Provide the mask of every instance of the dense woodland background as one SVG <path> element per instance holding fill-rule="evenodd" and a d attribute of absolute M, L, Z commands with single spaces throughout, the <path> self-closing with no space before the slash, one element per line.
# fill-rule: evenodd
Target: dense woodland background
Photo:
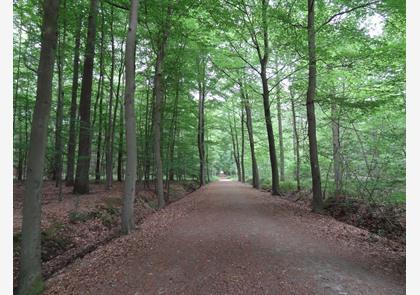
<path fill-rule="evenodd" d="M 138 21 L 131 38 L 136 43 L 127 56 L 129 41 L 130 2 L 121 0 L 59 1 L 49 0 L 45 4 L 58 6 L 57 40 L 53 69 L 51 114 L 48 121 L 47 138 L 43 178 L 54 181 L 59 190 L 57 198 L 61 198 L 62 187 L 71 186 L 77 195 L 89 193 L 89 182 L 101 183 L 108 190 L 118 181 L 124 181 L 133 155 L 136 162 L 136 177 L 138 185 L 156 190 L 159 209 L 164 206 L 173 182 L 191 180 L 204 184 L 216 179 L 221 171 L 228 176 L 283 195 L 292 191 L 311 191 L 323 201 L 336 197 L 344 196 L 372 203 L 405 203 L 405 2 L 396 0 L 370 1 L 348 0 L 296 1 L 247 1 L 241 0 L 195 1 L 187 0 L 141 1 L 137 3 Z M 13 146 L 14 176 L 17 182 L 27 179 L 31 129 L 37 93 L 44 10 L 43 0 L 14 0 L 14 45 Z M 133 92 L 135 117 L 128 129 L 125 115 L 131 88 Z M 127 87 L 126 81 L 134 66 L 134 88 Z M 135 142 L 127 142 L 127 129 L 135 133 Z M 134 64 L 127 64 L 135 53 Z"/>
<path fill-rule="evenodd" d="M 162 124 L 162 162 L 167 175 L 178 179 L 199 177 L 199 160 L 197 145 L 198 102 L 200 87 L 205 97 L 205 142 L 207 178 L 212 179 L 219 171 L 239 175 L 243 165 L 246 181 L 252 176 L 250 151 L 242 91 L 246 94 L 252 113 L 254 142 L 260 177 L 263 185 L 271 180 L 271 174 L 260 78 L 254 68 L 259 68 L 258 54 L 252 39 L 261 44 L 260 3 L 179 1 L 168 11 L 168 1 L 151 2 L 144 1 L 140 4 L 136 56 L 136 92 L 135 97 L 138 151 L 138 180 L 154 180 L 153 124 L 154 80 L 157 52 L 167 25 L 167 43 L 162 62 L 164 97 L 161 108 Z M 386 200 L 404 198 L 405 171 L 405 9 L 403 1 L 385 1 L 330 18 L 339 12 L 349 10 L 365 2 L 319 1 L 315 23 L 317 28 L 317 88 L 316 107 L 319 157 L 321 176 L 327 194 L 335 190 L 334 173 L 340 170 L 339 191 L 356 196 Z M 302 187 L 309 188 L 311 180 L 306 116 L 307 64 L 305 17 L 306 3 L 299 1 L 268 4 L 267 27 L 270 44 L 267 69 L 270 92 L 271 113 L 282 184 L 292 188 L 298 174 Z M 90 179 L 104 180 L 109 146 L 112 150 L 113 178 L 123 180 L 125 156 L 123 109 L 124 70 L 123 61 L 127 26 L 128 2 L 116 1 L 101 1 L 98 8 L 91 104 L 91 129 Z M 79 127 L 79 98 L 89 5 L 88 1 L 61 1 L 56 64 L 54 70 L 52 114 L 49 122 L 45 177 L 55 179 L 60 172 L 70 183 L 73 178 Z M 17 180 L 24 180 L 31 122 L 35 99 L 36 71 L 39 60 L 42 7 L 40 1 L 16 1 L 14 8 L 14 164 Z M 334 158 L 334 141 L 338 150 Z"/>

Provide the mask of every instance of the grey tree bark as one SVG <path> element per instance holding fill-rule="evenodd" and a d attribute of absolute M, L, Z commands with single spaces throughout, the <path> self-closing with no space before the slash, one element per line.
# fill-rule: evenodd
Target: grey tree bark
<path fill-rule="evenodd" d="M 338 114 L 337 105 L 333 97 L 331 105 L 331 117 L 332 121 L 331 124 L 332 134 L 333 156 L 334 181 L 335 186 L 335 190 L 334 194 L 337 196 L 341 193 L 342 181 L 342 177 L 341 173 L 342 169 L 341 167 L 340 150 L 341 146 L 340 145 L 340 137 L 339 118 Z"/>
<path fill-rule="evenodd" d="M 70 119 L 69 134 L 67 154 L 67 160 L 66 185 L 70 186 L 74 184 L 74 169 L 75 157 L 76 135 L 76 124 L 77 102 L 77 96 L 79 81 L 79 68 L 80 42 L 82 23 L 81 25 L 82 18 L 80 13 L 78 20 L 78 26 L 76 30 L 75 43 L 74 55 L 73 60 L 73 68 L 72 89 L 71 96 Z"/>
<path fill-rule="evenodd" d="M 245 167 L 244 163 L 245 151 L 245 145 L 244 126 L 245 122 L 244 115 L 244 111 L 243 102 L 241 102 L 241 182 L 245 183 L 244 182 L 246 181 L 245 176 Z"/>
<path fill-rule="evenodd" d="M 240 86 L 242 98 L 244 102 L 245 111 L 246 115 L 246 123 L 248 134 L 250 148 L 252 163 L 252 175 L 253 187 L 257 189 L 261 188 L 260 187 L 260 184 L 258 166 L 256 157 L 255 152 L 255 148 L 253 132 L 252 116 L 252 112 L 249 100 L 248 94 L 245 88 L 245 85 L 240 85 Z"/>
<path fill-rule="evenodd" d="M 40 59 L 37 74 L 37 87 L 35 107 L 33 115 L 27 167 L 27 179 L 25 183 L 23 206 L 22 235 L 19 278 L 18 289 L 17 295 L 40 294 L 43 289 L 43 283 L 41 271 L 41 190 L 43 179 L 43 172 L 47 139 L 48 121 L 51 107 L 53 70 L 57 40 L 57 21 L 59 6 L 59 0 L 44 0 L 44 10 L 43 21 L 41 31 L 41 44 Z"/>
<path fill-rule="evenodd" d="M 122 224 L 122 231 L 125 235 L 129 233 L 135 228 L 133 213 L 133 209 L 135 194 L 137 163 L 136 130 L 134 98 L 135 94 L 135 64 L 136 34 L 138 18 L 138 0 L 132 0 L 131 3 L 129 25 L 127 36 L 125 58 L 126 79 L 125 88 L 125 114 L 126 136 L 126 146 L 127 154 L 126 169 L 124 189 L 124 201 L 121 218 Z"/>
<path fill-rule="evenodd" d="M 299 192 L 301 190 L 300 181 L 300 144 L 298 131 L 297 126 L 296 117 L 295 102 L 292 94 L 291 96 L 292 117 L 293 137 L 294 150 L 295 158 L 295 164 L 296 166 L 295 171 L 296 187 Z"/>
<path fill-rule="evenodd" d="M 153 119 L 154 145 L 155 158 L 156 180 L 156 188 L 158 200 L 158 209 L 162 209 L 165 205 L 163 181 L 163 173 L 161 153 L 161 118 L 163 103 L 164 92 L 163 79 L 163 71 L 162 67 L 165 57 L 165 51 L 169 34 L 169 18 L 172 12 L 171 6 L 168 6 L 167 15 L 163 30 L 162 38 L 159 45 L 157 55 L 155 67 L 154 86 L 154 94 L 155 98 Z"/>
<path fill-rule="evenodd" d="M 93 119 L 93 122 L 91 128 L 91 134 L 93 134 L 96 117 L 97 109 L 97 104 L 99 100 L 99 110 L 98 131 L 96 156 L 95 177 L 95 182 L 99 183 L 101 179 L 101 152 L 102 140 L 103 118 L 103 108 L 104 86 L 104 76 L 105 72 L 104 57 L 104 37 L 105 33 L 104 31 L 105 23 L 105 19 L 103 6 L 101 1 L 101 18 L 100 51 L 100 76 L 98 86 L 97 98 L 95 104 Z"/>
<path fill-rule="evenodd" d="M 315 0 L 308 0 L 308 23 L 307 27 L 308 37 L 308 45 L 309 67 L 308 82 L 307 99 L 306 103 L 307 109 L 308 131 L 310 156 L 312 180 L 312 189 L 313 195 L 312 206 L 312 210 L 316 212 L 321 211 L 323 207 L 323 203 L 321 187 L 320 169 L 319 169 L 317 145 L 315 108 L 314 101 L 316 94 L 316 35 L 314 23 L 315 13 Z"/>
<path fill-rule="evenodd" d="M 199 178 L 200 186 L 205 185 L 206 181 L 205 172 L 206 160 L 205 156 L 204 135 L 204 115 L 205 93 L 206 89 L 205 84 L 205 78 L 206 58 L 198 57 L 197 63 L 198 73 L 198 86 L 199 90 L 198 113 L 198 129 L 197 140 L 199 155 L 200 167 L 199 174 Z"/>
<path fill-rule="evenodd" d="M 58 59 L 57 63 L 58 73 L 58 87 L 57 100 L 56 121 L 55 144 L 55 153 L 54 157 L 55 167 L 54 171 L 55 177 L 55 186 L 59 188 L 58 198 L 61 202 L 62 198 L 62 181 L 63 159 L 62 133 L 63 119 L 64 97 L 64 79 L 63 75 L 64 71 L 64 62 L 66 42 L 66 36 L 67 28 L 66 15 L 67 14 L 63 13 L 63 31 L 62 36 L 59 32 L 58 43 Z M 63 10 L 66 11 L 66 0 L 64 0 Z"/>
<path fill-rule="evenodd" d="M 268 4 L 266 0 L 262 0 L 262 10 L 263 32 L 264 46 L 263 53 L 258 47 L 258 52 L 260 63 L 260 75 L 262 83 L 263 91 L 263 96 L 264 112 L 269 148 L 270 162 L 271 166 L 272 178 L 272 189 L 271 193 L 274 195 L 279 195 L 279 177 L 277 159 L 271 116 L 269 95 L 269 91 L 267 73 L 267 65 L 269 54 L 268 34 L 267 15 L 267 8 Z"/>
<path fill-rule="evenodd" d="M 111 11 L 110 27 L 111 43 L 111 63 L 110 82 L 109 97 L 108 116 L 108 120 L 106 128 L 106 138 L 105 142 L 106 148 L 106 189 L 108 190 L 112 187 L 113 175 L 112 176 L 113 169 L 112 156 L 111 135 L 113 122 L 112 119 L 112 111 L 114 91 L 114 82 L 115 60 L 115 48 L 113 26 L 114 9 L 112 6 Z"/>
<path fill-rule="evenodd" d="M 83 75 L 81 89 L 81 95 L 79 109 L 80 118 L 79 133 L 79 144 L 77 165 L 76 172 L 76 177 L 73 191 L 77 194 L 85 194 L 89 192 L 89 171 L 90 161 L 91 141 L 90 110 L 91 104 L 92 82 L 96 30 L 96 20 L 98 0 L 91 0 L 90 5 L 90 9 L 88 21 L 88 26 L 87 39 L 85 53 L 85 57 L 83 69 Z"/>
<path fill-rule="evenodd" d="M 278 84 L 276 88 L 276 94 L 277 114 L 278 127 L 279 137 L 279 147 L 280 167 L 280 180 L 283 181 L 285 180 L 285 170 L 284 149 L 284 145 L 283 132 L 281 108 L 280 89 L 280 84 Z"/>

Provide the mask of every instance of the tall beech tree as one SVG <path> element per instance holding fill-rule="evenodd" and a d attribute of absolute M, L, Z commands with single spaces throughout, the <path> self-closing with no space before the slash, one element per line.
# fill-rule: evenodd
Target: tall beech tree
<path fill-rule="evenodd" d="M 57 42 L 57 23 L 59 7 L 59 0 L 45 0 L 43 4 L 43 18 L 41 30 L 41 48 L 38 68 L 37 73 L 37 87 L 35 107 L 32 120 L 32 125 L 28 157 L 27 174 L 27 178 L 25 183 L 22 218 L 22 232 L 20 266 L 18 295 L 39 294 L 43 291 L 43 281 L 41 271 L 41 189 L 43 181 L 43 172 L 47 139 L 47 129 L 52 97 L 52 84 L 55 53 Z"/>
<path fill-rule="evenodd" d="M 134 229 L 135 223 L 134 225 L 133 209 L 137 176 L 136 177 L 137 169 L 136 125 L 134 98 L 135 94 L 135 61 L 136 39 L 138 12 L 138 0 L 131 0 L 129 23 L 126 45 L 125 56 L 125 119 L 126 141 L 127 158 L 126 165 L 124 189 L 124 200 L 121 218 L 122 222 L 122 232 L 126 234 L 130 233 Z"/>
<path fill-rule="evenodd" d="M 198 74 L 197 72 L 198 80 L 198 96 L 199 94 L 198 103 L 198 116 L 197 139 L 197 143 L 199 154 L 200 167 L 199 170 L 199 182 L 201 186 L 206 184 L 206 176 L 205 149 L 205 145 L 204 141 L 205 131 L 205 117 L 204 113 L 205 107 L 206 83 L 206 67 L 207 59 L 204 55 L 200 54 L 197 60 L 197 64 Z"/>
<path fill-rule="evenodd" d="M 171 4 L 168 4 L 167 10 L 158 45 L 155 67 L 154 86 L 154 96 L 155 98 L 153 110 L 153 125 L 154 147 L 155 160 L 156 180 L 156 191 L 158 199 L 158 207 L 162 209 L 165 205 L 163 181 L 163 173 L 161 149 L 161 119 L 164 95 L 163 66 L 165 58 L 165 52 L 167 45 L 170 27 L 170 19 L 172 12 Z"/>
<path fill-rule="evenodd" d="M 96 29 L 96 19 L 98 8 L 98 0 L 91 0 L 88 21 L 88 26 L 83 71 L 83 75 L 81 89 L 81 94 L 79 108 L 80 119 L 79 130 L 79 141 L 78 156 L 76 172 L 76 177 L 74 187 L 74 193 L 79 194 L 85 194 L 89 192 L 89 176 L 91 144 L 91 136 L 90 113 L 92 88 L 93 66 L 95 49 Z"/>
<path fill-rule="evenodd" d="M 71 97 L 70 117 L 69 134 L 67 148 L 67 158 L 66 181 L 66 185 L 70 186 L 74 184 L 74 168 L 75 160 L 76 134 L 76 127 L 77 103 L 79 80 L 79 74 L 80 52 L 81 41 L 82 21 L 82 14 L 80 13 L 77 18 L 77 23 L 75 37 L 75 43 L 73 59 L 73 69 Z"/>
<path fill-rule="evenodd" d="M 312 179 L 312 188 L 313 196 L 312 207 L 313 211 L 321 211 L 323 206 L 323 201 L 321 187 L 321 178 L 318 157 L 318 146 L 316 132 L 316 128 L 315 105 L 317 73 L 316 62 L 316 41 L 315 18 L 315 0 L 308 0 L 307 9 L 308 7 L 307 20 L 308 46 L 309 72 L 308 75 L 308 84 L 306 104 L 307 110 L 308 131 L 310 159 Z"/>

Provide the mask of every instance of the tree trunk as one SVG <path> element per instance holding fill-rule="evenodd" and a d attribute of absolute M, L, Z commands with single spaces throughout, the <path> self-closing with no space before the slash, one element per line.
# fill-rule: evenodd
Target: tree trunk
<path fill-rule="evenodd" d="M 315 0 L 308 0 L 308 45 L 309 67 L 307 99 L 307 109 L 308 131 L 312 180 L 312 186 L 313 196 L 312 207 L 313 211 L 321 211 L 323 206 L 320 172 L 318 160 L 317 142 L 316 133 L 316 122 L 314 101 L 316 94 L 316 36 L 314 23 L 315 13 L 314 11 L 315 7 Z"/>
<path fill-rule="evenodd" d="M 81 90 L 81 94 L 79 110 L 80 117 L 79 136 L 79 141 L 78 158 L 76 172 L 76 176 L 74 188 L 74 193 L 79 194 L 85 194 L 89 192 L 89 176 L 90 156 L 91 144 L 90 140 L 91 136 L 90 123 L 90 113 L 91 101 L 92 83 L 93 67 L 95 46 L 96 26 L 96 20 L 98 0 L 91 0 L 90 5 L 90 9 L 88 21 L 88 27 L 86 47 Z"/>
<path fill-rule="evenodd" d="M 170 135 L 169 152 L 168 150 L 169 157 L 169 161 L 167 170 L 166 181 L 166 190 L 169 197 L 170 181 L 174 181 L 174 172 L 173 168 L 174 154 L 175 145 L 177 128 L 178 107 L 179 95 L 180 81 L 179 77 L 179 73 L 177 73 L 177 80 L 176 84 L 174 105 L 172 114 L 170 131 Z"/>
<path fill-rule="evenodd" d="M 106 138 L 105 142 L 106 148 L 106 189 L 109 190 L 112 186 L 113 177 L 112 172 L 113 168 L 112 161 L 111 133 L 112 131 L 111 129 L 113 124 L 112 119 L 113 90 L 114 79 L 115 59 L 115 49 L 113 28 L 113 24 L 114 10 L 112 6 L 111 11 L 110 29 L 111 39 L 111 63 L 110 86 L 109 95 L 108 118 L 108 122 L 106 128 Z"/>
<path fill-rule="evenodd" d="M 271 120 L 271 116 L 269 96 L 268 83 L 266 76 L 265 64 L 262 68 L 262 72 L 261 77 L 263 85 L 263 93 L 264 113 L 268 140 L 269 146 L 269 151 L 271 167 L 272 177 L 272 195 L 279 195 L 279 178 L 277 162 L 276 151 L 274 140 L 274 136 L 272 124 Z"/>
<path fill-rule="evenodd" d="M 43 289 L 43 283 L 41 271 L 41 190 L 43 179 L 43 172 L 47 139 L 48 120 L 51 106 L 52 90 L 52 83 L 55 53 L 57 41 L 57 21 L 59 6 L 59 0 L 44 0 L 44 13 L 42 27 L 40 59 L 37 74 L 37 89 L 35 107 L 33 115 L 27 170 L 27 179 L 25 183 L 22 218 L 22 234 L 20 264 L 18 295 L 37 294 L 41 293 Z"/>
<path fill-rule="evenodd" d="M 206 58 L 201 56 L 197 59 L 198 77 L 199 96 L 198 107 L 198 129 L 197 140 L 199 155 L 200 166 L 199 175 L 199 180 L 200 186 L 205 185 L 206 181 L 205 174 L 206 176 L 205 169 L 205 157 L 204 134 L 204 115 L 205 93 L 206 89 L 205 84 L 205 78 Z"/>
<path fill-rule="evenodd" d="M 239 153 L 239 147 L 237 141 L 236 125 L 235 114 L 233 114 L 233 127 L 231 121 L 229 120 L 230 131 L 231 135 L 233 150 L 233 154 L 237 170 L 237 173 L 238 181 L 241 181 L 241 169 Z"/>
<path fill-rule="evenodd" d="M 150 94 L 150 84 L 148 80 L 148 84 L 146 96 L 146 111 L 145 116 L 144 147 L 144 161 L 143 166 L 144 172 L 143 170 L 144 180 L 144 187 L 148 186 L 149 185 L 150 173 L 150 169 L 149 148 L 149 142 L 150 138 L 149 133 L 149 122 L 150 104 L 149 100 Z"/>
<path fill-rule="evenodd" d="M 293 135 L 294 141 L 293 139 L 294 147 L 294 151 L 296 159 L 296 164 L 295 175 L 297 190 L 299 191 L 301 190 L 300 181 L 300 145 L 298 132 L 297 127 L 296 118 L 295 105 L 293 96 L 291 97 L 292 115 Z"/>
<path fill-rule="evenodd" d="M 124 189 L 124 201 L 121 218 L 122 222 L 122 231 L 124 234 L 128 234 L 134 229 L 135 225 L 133 214 L 133 209 L 135 194 L 137 163 L 136 131 L 134 98 L 135 92 L 135 63 L 136 35 L 138 11 L 138 0 L 132 0 L 131 2 L 129 26 L 127 36 L 125 59 L 126 78 L 125 89 L 125 115 L 126 137 L 126 146 L 127 152 L 126 171 Z"/>
<path fill-rule="evenodd" d="M 243 183 L 246 181 L 245 176 L 244 155 L 245 157 L 245 146 L 244 127 L 245 121 L 244 117 L 244 113 L 243 102 L 241 102 L 241 170 L 241 178 Z"/>
<path fill-rule="evenodd" d="M 337 111 L 337 106 L 334 97 L 331 104 L 332 132 L 333 157 L 334 176 L 335 190 L 335 196 L 338 196 L 341 192 L 342 177 L 341 172 L 340 148 L 340 140 L 339 117 Z"/>
<path fill-rule="evenodd" d="M 279 83 L 276 88 L 277 111 L 277 115 L 278 125 L 279 136 L 280 164 L 280 180 L 283 181 L 285 180 L 285 172 L 284 151 L 284 144 L 283 133 L 282 120 L 281 109 L 280 92 L 280 88 Z"/>
<path fill-rule="evenodd" d="M 260 73 L 263 90 L 263 96 L 264 112 L 267 134 L 271 167 L 272 177 L 272 195 L 279 195 L 279 178 L 276 151 L 274 139 L 274 135 L 272 126 L 270 106 L 269 93 L 268 81 L 266 73 L 269 52 L 268 43 L 267 11 L 268 4 L 266 0 L 262 0 L 262 16 L 263 26 L 264 48 L 264 53 L 259 53 L 261 69 Z"/>
<path fill-rule="evenodd" d="M 123 152 L 123 139 L 124 141 L 123 134 L 124 127 L 123 116 L 123 105 L 121 102 L 120 107 L 120 112 L 119 117 L 120 115 L 119 134 L 118 152 L 117 165 L 117 180 L 120 182 L 122 182 L 123 176 L 122 168 L 123 162 L 122 164 Z"/>
<path fill-rule="evenodd" d="M 104 84 L 104 41 L 104 28 L 105 24 L 103 7 L 101 1 L 101 31 L 100 54 L 100 75 L 98 87 L 97 102 L 99 97 L 99 114 L 98 131 L 97 148 L 96 155 L 95 178 L 95 182 L 99 184 L 101 177 L 100 169 L 101 167 L 101 148 L 102 144 L 103 112 L 103 106 Z M 92 124 L 91 131 L 93 135 L 95 122 L 96 114 L 96 103 L 95 106 L 94 117 L 94 121 Z"/>
<path fill-rule="evenodd" d="M 22 24 L 20 24 L 19 29 L 19 34 L 18 53 L 18 58 L 17 67 L 16 80 L 14 92 L 13 101 L 13 130 L 15 130 L 16 108 L 17 109 L 17 98 L 19 90 L 20 75 L 21 57 L 21 51 L 22 31 Z"/>
<path fill-rule="evenodd" d="M 120 93 L 121 85 L 121 80 L 124 69 L 123 47 L 124 47 L 122 43 L 121 48 L 120 56 L 121 58 L 121 65 L 120 65 L 118 78 L 116 94 L 116 98 L 113 116 L 113 121 L 111 135 L 111 157 L 110 161 L 113 165 L 113 151 L 114 147 L 115 133 L 117 118 L 117 114 L 118 110 L 120 110 L 120 126 L 122 126 L 122 105 L 119 109 Z M 117 180 L 121 182 L 121 178 L 120 170 L 121 172 L 120 159 L 120 150 L 121 152 L 121 159 L 122 157 L 122 127 L 120 127 L 119 130 L 119 139 L 118 158 L 117 175 L 118 173 Z"/>
<path fill-rule="evenodd" d="M 248 95 L 246 91 L 246 89 L 244 89 L 244 85 L 240 85 L 241 89 L 241 94 L 244 101 L 244 104 L 246 116 L 246 122 L 248 134 L 252 163 L 252 183 L 254 188 L 259 189 L 260 187 L 259 175 L 258 166 L 255 153 L 255 147 L 253 134 L 252 115 L 251 107 L 250 107 Z"/>
<path fill-rule="evenodd" d="M 163 172 L 161 154 L 161 117 L 163 102 L 164 91 L 163 82 L 163 72 L 162 67 L 165 57 L 165 51 L 167 43 L 169 32 L 169 19 L 171 12 L 171 8 L 169 5 L 168 9 L 166 23 L 164 24 L 163 35 L 159 45 L 155 66 L 154 89 L 155 102 L 154 107 L 154 120 L 153 124 L 154 134 L 154 146 L 155 158 L 156 180 L 156 188 L 158 200 L 158 208 L 160 209 L 164 207 L 165 203 L 163 185 Z"/>
<path fill-rule="evenodd" d="M 58 87 L 56 119 L 55 149 L 55 167 L 54 172 L 56 181 L 55 186 L 59 188 L 59 193 L 58 198 L 61 202 L 62 198 L 62 179 L 63 159 L 62 132 L 63 118 L 64 96 L 64 80 L 63 76 L 64 70 L 64 62 L 66 42 L 66 32 L 67 28 L 66 23 L 66 15 L 67 14 L 63 13 L 63 29 L 62 42 L 60 39 L 61 36 L 58 37 L 58 59 L 57 63 L 58 71 Z M 66 12 L 66 0 L 64 0 L 64 7 L 64 12 Z"/>
<path fill-rule="evenodd" d="M 67 160 L 66 185 L 69 186 L 74 184 L 74 166 L 75 158 L 76 135 L 76 124 L 77 102 L 79 78 L 79 60 L 80 44 L 81 30 L 82 26 L 81 23 L 82 19 L 81 14 L 78 20 L 78 26 L 76 30 L 75 45 L 73 63 L 73 75 L 71 101 L 70 116 L 69 137 L 68 141 Z"/>

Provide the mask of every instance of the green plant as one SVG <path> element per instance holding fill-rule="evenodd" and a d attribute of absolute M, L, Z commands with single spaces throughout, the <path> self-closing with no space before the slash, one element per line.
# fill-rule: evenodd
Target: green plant
<path fill-rule="evenodd" d="M 69 219 L 70 223 L 76 224 L 76 223 L 80 222 L 84 222 L 90 219 L 91 217 L 89 213 L 82 212 L 78 211 L 71 211 L 69 214 Z"/>

